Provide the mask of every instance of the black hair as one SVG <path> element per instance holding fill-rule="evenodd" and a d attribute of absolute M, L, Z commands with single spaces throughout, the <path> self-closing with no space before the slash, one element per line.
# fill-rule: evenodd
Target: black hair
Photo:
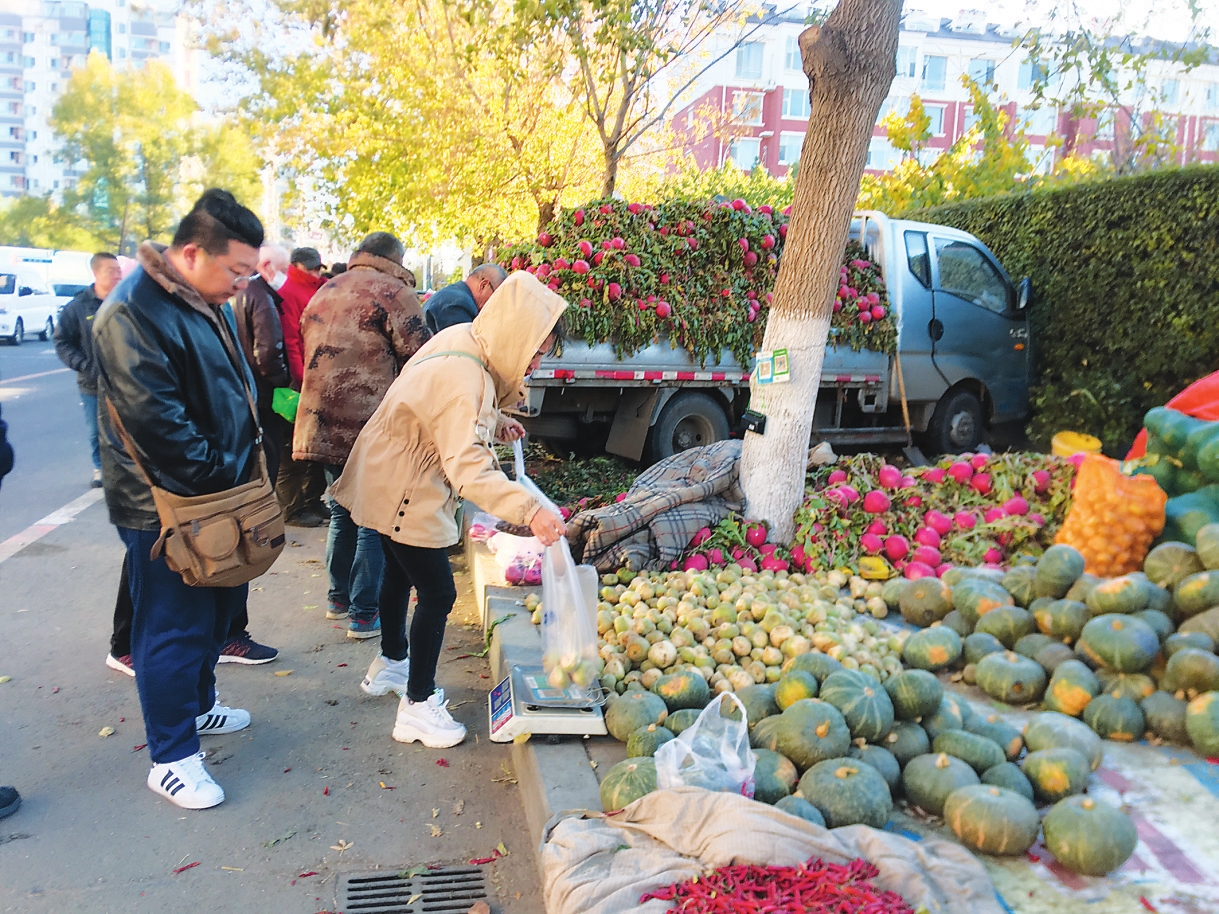
<path fill-rule="evenodd" d="M 102 263 L 106 261 L 113 261 L 117 262 L 118 258 L 115 254 L 107 252 L 97 252 L 91 258 L 89 262 L 91 271 L 96 272 Z"/>
<path fill-rule="evenodd" d="M 406 251 L 404 245 L 397 237 L 390 233 L 382 231 L 378 231 L 370 234 L 364 238 L 357 249 L 358 252 L 368 253 L 388 259 L 401 264 L 405 256 Z"/>
<path fill-rule="evenodd" d="M 226 253 L 230 242 L 237 241 L 257 249 L 264 243 L 264 230 L 261 222 L 252 211 L 238 203 L 232 194 L 222 189 L 210 188 L 197 200 L 189 214 L 181 221 L 174 235 L 172 243 L 173 247 L 180 248 L 188 244 L 195 244 L 211 255 L 218 256 Z"/>

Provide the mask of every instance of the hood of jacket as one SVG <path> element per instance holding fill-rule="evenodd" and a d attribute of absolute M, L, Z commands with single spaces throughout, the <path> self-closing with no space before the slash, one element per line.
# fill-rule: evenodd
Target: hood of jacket
<path fill-rule="evenodd" d="M 323 286 L 327 281 L 325 278 L 313 274 L 301 269 L 294 264 L 289 266 L 288 273 L 288 280 L 309 289 L 311 292 L 315 292 Z"/>
<path fill-rule="evenodd" d="M 413 272 L 390 259 L 366 252 L 357 252 L 348 259 L 348 271 L 359 268 L 372 269 L 398 279 L 412 288 L 416 288 L 416 278 Z"/>
<path fill-rule="evenodd" d="M 512 405 L 518 400 L 528 365 L 568 306 L 565 300 L 526 271 L 517 271 L 510 274 L 488 300 L 472 324 L 472 336 L 481 351 L 484 363 L 492 377 L 500 406 Z"/>

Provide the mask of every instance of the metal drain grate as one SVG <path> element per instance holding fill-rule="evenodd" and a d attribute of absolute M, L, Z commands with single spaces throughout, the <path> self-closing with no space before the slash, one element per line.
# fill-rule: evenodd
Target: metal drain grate
<path fill-rule="evenodd" d="M 485 874 L 481 867 L 455 866 L 441 868 L 408 878 L 384 872 L 357 874 L 344 877 L 339 884 L 339 908 L 347 914 L 374 912 L 381 914 L 465 914 L 473 903 L 486 900 Z"/>

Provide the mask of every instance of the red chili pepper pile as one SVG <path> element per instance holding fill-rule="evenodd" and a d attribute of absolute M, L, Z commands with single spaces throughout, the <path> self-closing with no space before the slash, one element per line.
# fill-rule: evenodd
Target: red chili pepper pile
<path fill-rule="evenodd" d="M 719 868 L 702 877 L 642 895 L 639 904 L 652 900 L 675 901 L 677 906 L 669 908 L 669 914 L 787 914 L 798 911 L 804 914 L 914 914 L 913 910 L 898 893 L 877 890 L 870 882 L 880 871 L 862 858 L 843 865 L 826 863 L 818 858 L 811 858 L 803 864 L 788 867 L 743 865 Z"/>

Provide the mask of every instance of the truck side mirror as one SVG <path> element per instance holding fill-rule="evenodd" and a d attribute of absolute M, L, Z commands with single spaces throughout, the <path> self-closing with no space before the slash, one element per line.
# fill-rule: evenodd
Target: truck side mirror
<path fill-rule="evenodd" d="M 1033 302 L 1033 290 L 1030 278 L 1023 278 L 1018 285 L 1016 307 L 1017 312 L 1025 312 L 1030 308 Z"/>

